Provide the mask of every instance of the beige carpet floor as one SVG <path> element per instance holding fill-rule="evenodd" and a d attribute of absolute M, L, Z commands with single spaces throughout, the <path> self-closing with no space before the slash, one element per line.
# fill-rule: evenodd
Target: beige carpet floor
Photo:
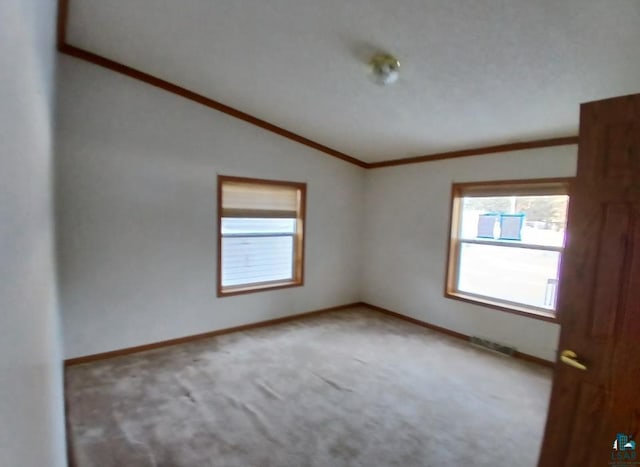
<path fill-rule="evenodd" d="M 247 467 L 438 466 L 535 467 L 541 442 L 551 385 L 551 371 L 536 365 L 496 355 L 443 335 L 367 309 L 355 308 L 282 324 L 68 368 L 66 376 L 70 434 L 78 467 Z"/>

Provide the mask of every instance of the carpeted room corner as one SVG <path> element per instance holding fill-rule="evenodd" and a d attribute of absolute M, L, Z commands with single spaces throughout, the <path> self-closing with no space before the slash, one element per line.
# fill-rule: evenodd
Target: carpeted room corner
<path fill-rule="evenodd" d="M 507 357 L 474 347 L 465 342 L 359 305 L 270 326 L 212 337 L 138 353 L 67 367 L 66 376 L 69 434 L 77 467 L 225 466 L 230 467 L 454 466 L 535 465 L 540 447 L 551 386 L 551 370 L 537 364 Z"/>

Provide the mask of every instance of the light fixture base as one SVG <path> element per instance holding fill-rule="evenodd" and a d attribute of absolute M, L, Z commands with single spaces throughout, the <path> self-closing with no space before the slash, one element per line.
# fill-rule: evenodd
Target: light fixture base
<path fill-rule="evenodd" d="M 370 61 L 375 82 L 383 86 L 391 84 L 398 80 L 399 75 L 400 61 L 392 55 L 384 53 L 374 55 Z"/>

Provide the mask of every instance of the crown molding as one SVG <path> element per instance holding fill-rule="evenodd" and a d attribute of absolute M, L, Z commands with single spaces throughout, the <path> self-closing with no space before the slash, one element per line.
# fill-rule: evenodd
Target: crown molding
<path fill-rule="evenodd" d="M 195 102 L 268 131 L 359 167 L 367 169 L 374 169 L 401 165 L 422 163 L 448 159 L 466 157 L 503 152 L 577 144 L 579 136 L 570 136 L 481 147 L 377 162 L 369 163 L 334 149 L 227 105 L 152 75 L 81 48 L 68 43 L 66 37 L 69 12 L 70 0 L 58 0 L 57 35 L 57 48 L 59 52 L 105 68 L 141 81 Z"/>
<path fill-rule="evenodd" d="M 152 75 L 81 48 L 69 44 L 66 39 L 66 34 L 70 0 L 59 0 L 57 26 L 57 47 L 59 52 L 94 64 L 125 75 L 172 93 L 251 124 L 278 135 L 322 152 L 328 155 L 363 168 L 367 167 L 367 163 L 358 159 L 278 126 L 215 100 Z"/>
<path fill-rule="evenodd" d="M 62 53 L 103 67 L 141 81 L 228 115 L 278 135 L 322 152 L 328 155 L 363 168 L 367 167 L 367 163 L 278 126 L 207 97 L 151 75 L 80 48 L 64 43 L 57 49 Z"/>
<path fill-rule="evenodd" d="M 378 162 L 368 164 L 367 168 L 371 169 L 388 167 L 402 165 L 436 161 L 441 160 L 505 152 L 542 148 L 567 145 L 573 145 L 578 143 L 578 136 L 568 136 L 562 137 L 536 140 L 489 146 L 433 154 Z"/>

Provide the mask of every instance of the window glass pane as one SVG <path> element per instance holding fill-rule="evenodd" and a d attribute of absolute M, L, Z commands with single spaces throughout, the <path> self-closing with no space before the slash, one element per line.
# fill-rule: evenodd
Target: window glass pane
<path fill-rule="evenodd" d="M 463 242 L 461 245 L 458 282 L 457 290 L 484 296 L 542 308 L 555 309 L 560 253 L 558 252 L 475 244 L 468 244 Z"/>
<path fill-rule="evenodd" d="M 564 244 L 568 198 L 565 194 L 551 196 L 507 196 L 485 197 L 468 197 L 462 198 L 461 239 L 482 239 L 498 241 L 514 241 L 531 244 L 562 247 Z"/>
<path fill-rule="evenodd" d="M 296 225 L 296 219 L 246 218 L 222 218 L 222 234 L 263 233 L 295 233 Z"/>
<path fill-rule="evenodd" d="M 279 236 L 275 237 L 222 237 L 222 276 L 221 281 L 222 287 L 262 282 L 293 279 L 293 236 Z"/>

